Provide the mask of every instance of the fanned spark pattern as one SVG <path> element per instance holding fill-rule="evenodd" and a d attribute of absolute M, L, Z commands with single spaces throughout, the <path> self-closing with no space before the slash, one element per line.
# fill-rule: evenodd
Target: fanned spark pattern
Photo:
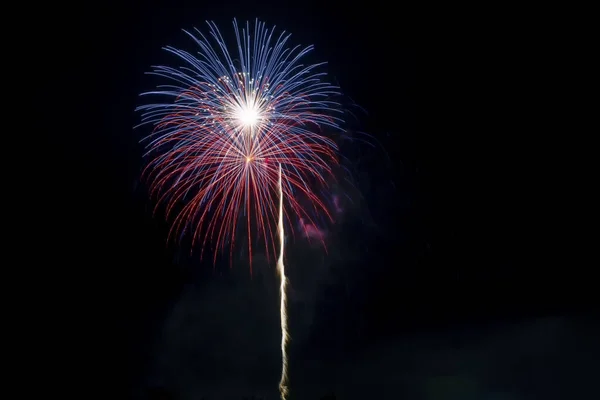
<path fill-rule="evenodd" d="M 264 243 L 267 258 L 275 248 L 274 223 L 277 219 L 277 204 L 278 165 L 282 167 L 282 190 L 290 208 L 290 214 L 311 222 L 318 214 L 331 218 L 328 209 L 318 194 L 338 161 L 337 144 L 323 132 L 340 132 L 341 115 L 339 105 L 329 98 L 339 94 L 337 87 L 324 81 L 324 73 L 316 72 L 321 64 L 301 64 L 302 59 L 312 50 L 312 46 L 287 48 L 290 34 L 275 35 L 257 20 L 251 33 L 250 24 L 241 30 L 234 20 L 237 54 L 230 53 L 221 34 L 214 23 L 208 22 L 211 41 L 198 30 L 188 34 L 199 47 L 195 54 L 171 47 L 165 48 L 183 63 L 182 67 L 156 66 L 151 74 L 167 79 L 169 83 L 143 95 L 157 95 L 169 100 L 137 107 L 142 114 L 142 124 L 154 125 L 154 132 L 145 139 L 150 160 L 144 173 L 151 183 L 151 191 L 158 199 L 157 204 L 165 204 L 167 216 L 173 220 L 170 238 L 189 231 L 194 244 L 200 243 L 203 251 L 209 243 L 219 251 L 233 251 L 237 235 L 241 230 L 246 236 L 252 270 L 252 245 L 257 241 Z"/>

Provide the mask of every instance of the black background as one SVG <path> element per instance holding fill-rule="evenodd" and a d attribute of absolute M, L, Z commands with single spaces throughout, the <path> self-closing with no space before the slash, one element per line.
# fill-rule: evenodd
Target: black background
<path fill-rule="evenodd" d="M 479 23 L 454 12 L 448 19 L 436 12 L 434 24 L 407 6 L 367 4 L 300 4 L 168 2 L 111 3 L 103 2 L 64 12 L 54 7 L 38 37 L 44 65 L 43 86 L 49 99 L 49 125 L 44 125 L 58 151 L 50 158 L 57 169 L 41 169 L 44 196 L 52 210 L 45 210 L 41 230 L 46 233 L 50 252 L 57 255 L 54 291 L 62 301 L 53 326 L 78 350 L 75 364 L 85 366 L 84 377 L 70 379 L 66 385 L 116 398 L 144 398 L 147 387 L 162 386 L 175 395 L 183 390 L 155 376 L 156 340 L 174 307 L 190 285 L 219 280 L 192 260 L 180 261 L 178 250 L 165 244 L 167 225 L 150 214 L 151 204 L 139 182 L 143 151 L 132 128 L 139 120 L 134 111 L 140 92 L 150 89 L 144 74 L 154 64 L 169 62 L 160 48 L 165 45 L 190 46 L 180 29 L 203 26 L 205 20 L 213 20 L 225 31 L 234 17 L 241 21 L 258 18 L 293 33 L 294 42 L 315 44 L 315 58 L 328 61 L 328 69 L 348 96 L 368 111 L 360 117 L 360 128 L 381 142 L 391 162 L 383 162 L 373 153 L 364 156 L 361 172 L 372 184 L 364 195 L 378 233 L 363 230 L 360 222 L 346 236 L 364 244 L 352 280 L 358 288 L 349 295 L 352 301 L 329 301 L 338 296 L 336 286 L 315 284 L 315 306 L 322 321 L 312 326 L 312 337 L 304 344 L 332 364 L 387 365 L 382 361 L 348 361 L 368 348 L 408 346 L 435 338 L 418 348 L 411 357 L 426 365 L 437 347 L 468 349 L 471 336 L 484 337 L 492 330 L 497 335 L 532 335 L 501 345 L 491 339 L 483 344 L 517 360 L 534 359 L 524 371 L 498 378 L 500 389 L 488 388 L 488 393 L 512 393 L 510 398 L 552 398 L 586 386 L 577 381 L 598 368 L 589 363 L 591 346 L 580 350 L 574 343 L 589 343 L 591 321 L 579 317 L 588 307 L 572 294 L 580 276 L 558 259 L 559 248 L 542 249 L 538 218 L 551 219 L 544 205 L 528 199 L 536 180 L 525 168 L 533 155 L 523 150 L 524 135 L 511 121 L 517 94 L 502 90 L 515 76 L 521 53 L 508 51 L 503 41 L 514 39 L 486 25 L 503 26 L 487 12 Z M 336 352 L 331 350 L 333 324 L 354 326 L 357 313 L 364 317 L 364 329 Z M 561 331 L 536 355 L 522 356 L 522 343 L 539 342 L 550 331 Z M 426 385 L 421 377 L 408 383 L 406 393 L 443 397 L 414 387 Z M 417 94 L 416 71 L 417 48 L 419 56 L 419 119 L 416 114 Z M 563 361 L 544 362 L 543 352 L 572 365 L 570 376 Z M 393 394 L 373 389 L 381 398 L 398 398 Z M 213 346 L 199 339 L 195 347 Z M 427 370 L 422 376 L 445 375 Z M 489 364 L 502 364 L 490 355 Z"/>

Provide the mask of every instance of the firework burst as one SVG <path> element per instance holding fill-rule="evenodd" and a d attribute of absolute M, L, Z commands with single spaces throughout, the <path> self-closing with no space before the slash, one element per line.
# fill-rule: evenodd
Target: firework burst
<path fill-rule="evenodd" d="M 150 74 L 166 79 L 168 83 L 142 95 L 160 96 L 166 101 L 139 106 L 137 110 L 142 113 L 142 124 L 152 124 L 155 130 L 146 139 L 149 161 L 143 175 L 149 178 L 152 193 L 158 198 L 157 204 L 166 204 L 166 212 L 173 222 L 170 236 L 189 232 L 194 244 L 199 243 L 203 250 L 209 243 L 221 252 L 229 246 L 230 256 L 240 231 L 246 234 L 251 266 L 253 244 L 260 240 L 264 245 L 267 256 L 275 250 L 279 169 L 281 165 L 281 189 L 290 213 L 310 221 L 318 214 L 331 218 L 327 208 L 320 196 L 319 186 L 325 185 L 338 161 L 336 144 L 326 133 L 339 132 L 341 121 L 338 104 L 330 99 L 339 94 L 337 87 L 324 81 L 324 73 L 317 71 L 322 64 L 302 64 L 303 60 L 313 47 L 288 47 L 289 34 L 283 33 L 276 35 L 261 22 L 255 21 L 252 31 L 249 22 L 242 30 L 234 20 L 236 52 L 230 53 L 226 42 L 214 23 L 209 23 L 209 37 L 197 30 L 187 33 L 197 45 L 197 52 L 192 53 L 171 47 L 164 48 L 181 61 L 181 67 L 155 66 Z"/>
<path fill-rule="evenodd" d="M 312 223 L 312 215 L 324 214 L 332 218 L 314 186 L 325 185 L 338 161 L 336 143 L 323 132 L 340 130 L 341 121 L 338 104 L 328 99 L 339 94 L 337 87 L 323 81 L 324 74 L 316 71 L 321 64 L 302 64 L 302 59 L 313 47 L 286 47 L 290 36 L 284 33 L 277 36 L 257 20 L 252 31 L 248 22 L 242 31 L 234 20 L 237 55 L 230 54 L 225 41 L 214 23 L 208 23 L 211 41 L 199 31 L 188 34 L 199 46 L 196 54 L 169 47 L 165 49 L 180 59 L 182 67 L 156 66 L 151 74 L 167 79 L 169 83 L 143 95 L 159 95 L 169 101 L 141 106 L 136 109 L 142 113 L 142 124 L 153 124 L 154 131 L 146 140 L 150 160 L 144 173 L 150 180 L 152 193 L 159 198 L 158 204 L 165 203 L 167 216 L 174 215 L 171 233 L 191 231 L 194 244 L 201 241 L 203 251 L 209 242 L 219 251 L 229 245 L 231 259 L 237 233 L 245 224 L 251 271 L 253 236 L 263 240 L 268 258 L 270 246 L 280 245 L 277 270 L 281 280 L 280 297 L 282 372 L 279 387 L 282 400 L 286 399 L 289 391 L 287 346 L 289 341 L 286 288 L 288 283 L 284 263 L 284 198 L 291 213 Z"/>

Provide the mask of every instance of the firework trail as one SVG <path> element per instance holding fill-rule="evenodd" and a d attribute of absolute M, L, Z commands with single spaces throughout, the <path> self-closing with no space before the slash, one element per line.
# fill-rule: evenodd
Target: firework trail
<path fill-rule="evenodd" d="M 281 344 L 282 360 L 282 373 L 279 385 L 282 400 L 286 399 L 288 392 L 288 369 L 287 346 L 289 337 L 288 328 L 287 303 L 287 278 L 285 274 L 284 257 L 284 237 L 283 214 L 283 201 L 282 176 L 281 165 L 279 168 L 279 217 L 278 226 L 280 249 L 277 265 L 277 270 L 280 277 L 280 315 L 282 338 Z"/>
<path fill-rule="evenodd" d="M 236 238 L 246 234 L 251 274 L 253 246 L 257 241 L 263 242 L 267 258 L 270 253 L 276 254 L 276 244 L 279 239 L 280 247 L 277 268 L 280 279 L 282 345 L 283 367 L 280 389 L 282 400 L 287 397 L 287 347 L 288 337 L 286 306 L 286 279 L 283 261 L 284 239 L 283 200 L 289 207 L 286 219 L 289 226 L 294 226 L 290 219 L 292 215 L 306 222 L 303 227 L 316 226 L 314 219 L 322 215 L 333 220 L 319 193 L 333 176 L 333 169 L 338 163 L 338 146 L 324 131 L 341 132 L 340 106 L 329 98 L 339 94 L 338 88 L 322 80 L 325 74 L 316 71 L 321 64 L 301 64 L 302 60 L 313 46 L 287 48 L 290 35 L 283 33 L 277 36 L 257 20 L 252 31 L 249 23 L 241 31 L 234 19 L 237 54 L 229 52 L 226 42 L 214 23 L 209 22 L 209 37 L 196 30 L 194 34 L 186 32 L 196 43 L 198 50 L 196 54 L 170 47 L 164 48 L 183 63 L 181 67 L 155 66 L 150 74 L 169 80 L 167 84 L 158 86 L 157 90 L 142 94 L 164 97 L 164 101 L 141 106 L 136 109 L 142 113 L 142 124 L 153 125 L 153 133 L 145 138 L 149 162 L 143 173 L 150 183 L 151 194 L 157 198 L 157 206 L 165 204 L 167 218 L 173 219 L 169 239 L 188 233 L 192 239 L 192 249 L 196 243 L 201 245 L 201 256 L 209 243 L 213 247 L 215 264 L 217 255 L 228 247 L 231 260 Z M 272 227 L 277 220 L 278 240 Z"/>

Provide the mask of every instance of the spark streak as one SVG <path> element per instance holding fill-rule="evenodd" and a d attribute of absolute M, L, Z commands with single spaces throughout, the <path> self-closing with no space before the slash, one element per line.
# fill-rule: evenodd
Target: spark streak
<path fill-rule="evenodd" d="M 287 296 L 286 292 L 287 284 L 287 278 L 285 274 L 285 268 L 283 260 L 284 256 L 284 239 L 283 216 L 283 200 L 282 177 L 282 172 L 281 165 L 279 165 L 278 183 L 279 193 L 279 214 L 278 229 L 280 245 L 280 251 L 277 264 L 277 268 L 280 278 L 280 312 L 282 339 L 281 343 L 282 361 L 282 370 L 281 379 L 279 384 L 279 388 L 281 396 L 281 400 L 286 400 L 288 393 L 288 366 L 287 349 L 289 337 L 288 328 L 287 303 Z"/>

